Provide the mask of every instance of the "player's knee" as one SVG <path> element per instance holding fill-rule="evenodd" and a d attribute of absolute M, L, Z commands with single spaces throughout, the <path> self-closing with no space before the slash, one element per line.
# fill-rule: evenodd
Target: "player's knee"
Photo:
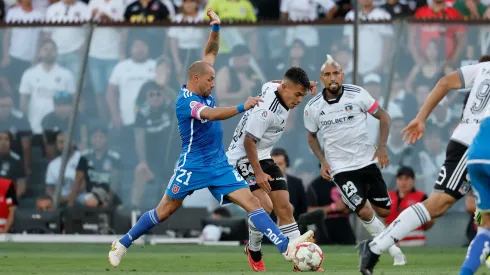
<path fill-rule="evenodd" d="M 356 210 L 356 212 L 358 216 L 361 220 L 367 221 L 371 221 L 373 214 L 374 216 L 374 212 L 370 205 L 364 201 Z"/>
<path fill-rule="evenodd" d="M 169 197 L 165 195 L 160 202 L 156 209 L 156 212 L 158 217 L 160 221 L 164 220 L 174 213 L 180 206 L 182 202 L 181 200 L 174 199 Z"/>
<path fill-rule="evenodd" d="M 421 203 L 424 205 L 432 219 L 437 218 L 441 216 L 446 213 L 449 208 L 456 202 L 456 199 L 451 196 L 451 195 L 444 193 L 432 193 L 429 197 L 428 199 Z"/>
<path fill-rule="evenodd" d="M 242 207 L 248 212 L 250 212 L 258 209 L 263 208 L 258 198 L 257 198 L 251 194 L 250 195 L 243 203 Z"/>

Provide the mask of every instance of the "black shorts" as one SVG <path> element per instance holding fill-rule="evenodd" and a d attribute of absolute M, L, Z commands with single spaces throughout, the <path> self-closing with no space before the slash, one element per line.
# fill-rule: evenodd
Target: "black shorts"
<path fill-rule="evenodd" d="M 468 147 L 456 141 L 450 140 L 447 146 L 446 154 L 446 158 L 434 186 L 434 192 L 443 192 L 450 195 L 458 200 L 470 191 L 471 187 L 469 179 L 467 175 L 467 153 Z"/>
<path fill-rule="evenodd" d="M 378 207 L 390 210 L 391 202 L 386 185 L 379 169 L 376 164 L 372 164 L 357 170 L 338 173 L 334 177 L 334 183 L 336 184 L 344 202 L 352 211 L 359 212 L 365 204 L 368 199 L 372 204 Z"/>
<path fill-rule="evenodd" d="M 263 171 L 274 179 L 274 181 L 270 181 L 269 183 L 271 187 L 271 191 L 288 190 L 286 181 L 285 177 L 279 167 L 275 163 L 272 159 L 267 159 L 261 160 L 259 162 Z M 239 160 L 237 163 L 236 167 L 239 173 L 246 181 L 249 185 L 250 189 L 252 192 L 259 189 L 261 188 L 256 184 L 255 180 L 255 176 L 253 170 L 251 166 L 248 162 L 244 162 Z"/>

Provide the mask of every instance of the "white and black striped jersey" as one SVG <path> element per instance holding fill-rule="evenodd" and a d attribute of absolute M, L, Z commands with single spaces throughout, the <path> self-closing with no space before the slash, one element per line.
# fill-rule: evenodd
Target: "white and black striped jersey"
<path fill-rule="evenodd" d="M 243 143 L 246 135 L 252 137 L 256 142 L 257 153 L 259 160 L 267 159 L 271 158 L 270 153 L 273 147 L 283 134 L 286 123 L 289 113 L 289 109 L 279 95 L 277 89 L 279 84 L 269 82 L 262 85 L 262 91 L 260 95 L 264 99 L 259 104 L 245 113 L 238 124 L 235 131 L 230 145 L 226 154 L 231 165 L 236 166 L 237 160 L 247 160 L 246 152 Z"/>
<path fill-rule="evenodd" d="M 341 172 L 357 170 L 376 162 L 376 160 L 371 160 L 375 151 L 375 146 L 369 142 L 367 131 L 367 113 L 374 114 L 379 109 L 379 105 L 366 90 L 359 86 L 344 84 L 342 87 L 342 94 L 335 99 L 327 100 L 323 96 L 325 90 L 310 100 L 305 108 L 304 115 L 304 123 L 307 130 L 312 133 L 320 132 L 323 139 L 323 145 L 325 157 L 331 168 L 333 175 Z"/>
<path fill-rule="evenodd" d="M 464 106 L 461 122 L 454 131 L 451 139 L 468 146 L 471 144 L 480 127 L 480 123 L 485 117 L 485 112 L 490 109 L 490 62 L 484 62 L 476 64 L 462 67 L 458 69 L 459 76 L 462 84 L 462 88 L 471 88 L 468 97 Z"/>

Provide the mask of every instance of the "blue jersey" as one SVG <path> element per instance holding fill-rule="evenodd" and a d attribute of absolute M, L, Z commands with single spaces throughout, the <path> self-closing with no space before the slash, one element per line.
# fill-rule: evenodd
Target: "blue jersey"
<path fill-rule="evenodd" d="M 182 152 L 179 159 L 178 165 L 179 169 L 190 169 L 194 170 L 205 169 L 214 169 L 228 165 L 227 159 L 222 141 L 223 131 L 220 121 L 209 121 L 201 118 L 200 113 L 204 108 L 215 108 L 215 99 L 211 96 L 203 97 L 187 90 L 184 84 L 176 100 L 176 113 L 178 121 L 178 125 L 182 146 Z"/>
<path fill-rule="evenodd" d="M 468 152 L 468 160 L 475 159 L 490 159 L 490 117 L 487 117 L 481 122 L 479 131 L 475 137 L 470 148 Z"/>

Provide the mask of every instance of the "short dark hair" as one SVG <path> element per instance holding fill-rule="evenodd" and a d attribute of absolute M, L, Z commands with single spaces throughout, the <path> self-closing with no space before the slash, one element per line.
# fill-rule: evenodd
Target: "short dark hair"
<path fill-rule="evenodd" d="M 40 43 L 39 48 L 39 49 L 43 47 L 45 44 L 49 44 L 53 45 L 57 50 L 57 45 L 54 40 L 50 39 L 45 39 Z"/>
<path fill-rule="evenodd" d="M 43 194 L 39 196 L 36 200 L 48 200 L 53 201 L 52 197 L 47 194 Z"/>
<path fill-rule="evenodd" d="M 409 178 L 415 179 L 415 174 L 414 170 L 411 167 L 403 166 L 399 168 L 396 175 L 397 178 L 403 175 L 406 176 L 411 177 Z"/>
<path fill-rule="evenodd" d="M 212 213 L 216 215 L 218 215 L 224 218 L 230 218 L 232 215 L 230 211 L 226 208 L 222 207 L 217 207 L 219 208 L 214 209 Z"/>
<path fill-rule="evenodd" d="M 271 156 L 283 156 L 285 160 L 286 164 L 286 167 L 289 167 L 289 158 L 287 153 L 285 149 L 281 148 L 274 148 L 271 152 Z"/>
<path fill-rule="evenodd" d="M 479 59 L 479 63 L 486 62 L 490 61 L 490 55 L 482 55 Z"/>
<path fill-rule="evenodd" d="M 284 78 L 288 79 L 294 83 L 300 85 L 306 89 L 309 90 L 311 89 L 310 82 L 306 72 L 303 69 L 299 67 L 292 67 L 288 69 L 284 75 Z"/>

